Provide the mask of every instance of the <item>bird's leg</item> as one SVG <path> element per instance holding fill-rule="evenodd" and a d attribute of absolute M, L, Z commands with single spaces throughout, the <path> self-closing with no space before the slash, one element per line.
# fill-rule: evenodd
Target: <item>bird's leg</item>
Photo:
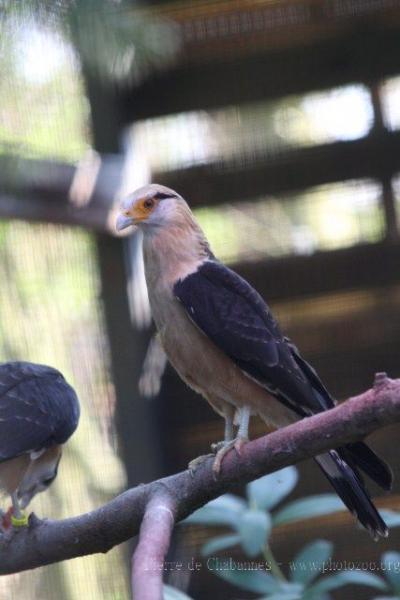
<path fill-rule="evenodd" d="M 250 406 L 245 406 L 240 409 L 239 425 L 238 432 L 237 432 L 235 448 L 240 454 L 240 452 L 244 444 L 248 442 L 249 438 L 248 432 L 251 413 Z"/>
<path fill-rule="evenodd" d="M 11 495 L 12 504 L 13 508 L 13 513 L 17 519 L 21 518 L 22 516 L 22 512 L 20 508 L 18 499 L 17 494 L 17 492 L 13 492 Z"/>
<path fill-rule="evenodd" d="M 188 467 L 191 473 L 194 474 L 195 470 L 206 460 L 211 457 L 213 457 L 223 448 L 233 440 L 234 426 L 234 410 L 232 406 L 232 409 L 227 410 L 224 415 L 225 424 L 224 433 L 224 439 L 223 441 L 211 444 L 211 448 L 212 452 L 211 454 L 202 455 L 194 459 L 189 463 Z"/>
<path fill-rule="evenodd" d="M 215 454 L 233 440 L 234 436 L 234 411 L 230 411 L 224 415 L 225 422 L 224 435 L 224 441 L 218 442 L 211 444 L 211 451 Z"/>
<path fill-rule="evenodd" d="M 248 431 L 251 411 L 249 406 L 243 406 L 239 411 L 239 427 L 235 438 L 229 441 L 225 440 L 223 446 L 217 451 L 213 465 L 213 471 L 216 476 L 219 474 L 223 459 L 228 452 L 233 448 L 240 454 L 244 445 L 248 440 Z M 233 432 L 233 421 L 232 423 L 232 434 Z"/>
<path fill-rule="evenodd" d="M 11 517 L 11 522 L 13 526 L 18 527 L 24 526 L 28 524 L 28 518 L 25 514 L 20 508 L 17 493 L 16 491 L 11 494 L 13 513 Z"/>

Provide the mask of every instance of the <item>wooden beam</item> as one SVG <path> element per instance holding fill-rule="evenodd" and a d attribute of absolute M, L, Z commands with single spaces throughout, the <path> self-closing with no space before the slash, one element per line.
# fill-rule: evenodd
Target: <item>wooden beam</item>
<path fill-rule="evenodd" d="M 164 457 L 162 452 L 161 423 L 158 417 L 158 401 L 151 402 L 138 394 L 138 382 L 151 333 L 148 328 L 139 329 L 132 324 L 127 290 L 126 258 L 124 248 L 127 241 L 118 239 L 105 235 L 98 234 L 96 238 L 104 311 L 111 353 L 113 376 L 117 397 L 116 412 L 115 416 L 120 448 L 126 469 L 128 484 L 132 485 L 151 480 L 164 473 Z"/>
<path fill-rule="evenodd" d="M 366 138 L 305 148 L 291 149 L 276 155 L 219 168 L 214 164 L 197 166 L 156 174 L 152 178 L 176 189 L 186 197 L 192 207 L 212 205 L 271 194 L 296 191 L 323 184 L 366 177 L 385 181 L 400 170 L 400 132 L 385 132 L 381 134 L 372 133 Z M 49 161 L 28 160 L 12 157 L 0 157 L 0 217 L 78 225 L 114 234 L 114 207 L 121 182 L 123 167 L 123 157 L 116 155 L 96 155 L 77 166 Z"/>
<path fill-rule="evenodd" d="M 357 140 L 327 144 L 305 148 L 290 149 L 276 154 L 262 157 L 258 160 L 229 163 L 222 169 L 218 169 L 214 164 L 195 166 L 184 169 L 155 174 L 154 180 L 176 189 L 186 197 L 192 206 L 217 204 L 246 198 L 250 199 L 259 196 L 300 190 L 323 184 L 354 179 L 365 178 L 385 179 L 400 171 L 400 132 L 386 132 L 382 134 L 371 133 L 368 137 Z"/>
<path fill-rule="evenodd" d="M 107 154 L 100 155 L 93 152 L 87 156 L 76 166 L 71 164 L 47 160 L 24 159 L 17 156 L 0 156 L 0 216 L 3 218 L 76 225 L 95 230 L 113 232 L 114 230 L 112 219 L 115 199 L 121 184 L 123 161 L 122 156 Z"/>
<path fill-rule="evenodd" d="M 115 419 L 120 451 L 126 469 L 127 481 L 129 486 L 153 479 L 165 473 L 165 458 L 162 449 L 162 439 L 160 435 L 162 424 L 158 416 L 160 397 L 152 403 L 138 395 L 138 382 L 144 358 L 152 332 L 150 328 L 133 322 L 129 289 L 138 284 L 132 264 L 136 261 L 132 251 L 131 240 L 114 238 L 103 233 L 95 235 L 101 285 L 101 294 L 111 358 L 112 377 L 116 393 Z M 94 157 L 94 162 L 99 159 L 98 172 L 92 192 L 88 194 L 88 210 L 103 211 L 103 229 L 108 233 L 115 231 L 112 216 L 112 207 L 122 183 L 124 158 L 120 145 L 121 131 L 114 97 L 104 89 L 104 84 L 93 77 L 91 71 L 84 66 L 83 70 L 90 106 L 95 149 L 99 154 Z M 85 189 L 85 165 L 83 163 L 81 176 L 83 192 Z M 68 202 L 71 195 L 68 186 L 68 195 L 64 195 L 64 202 Z M 89 180 L 92 166 L 89 160 L 88 173 Z M 79 193 L 79 180 L 76 188 Z"/>
<path fill-rule="evenodd" d="M 180 58 L 184 61 L 200 61 L 205 59 L 228 54 L 237 56 L 269 48 L 281 49 L 290 48 L 295 52 L 299 46 L 310 45 L 319 40 L 334 39 L 341 39 L 345 33 L 349 36 L 363 30 L 390 29 L 400 24 L 400 8 L 397 0 L 375 0 L 371 2 L 348 2 L 348 0 L 337 0 L 330 2 L 323 0 L 240 0 L 211 0 L 195 2 L 169 1 L 160 6 L 160 0 L 155 0 L 156 6 L 153 10 L 147 11 L 147 17 L 165 18 L 174 23 L 180 30 L 182 44 Z M 134 8 L 133 12 L 137 14 L 141 9 Z M 152 4 L 151 0 L 145 0 L 146 5 Z"/>
<path fill-rule="evenodd" d="M 374 288 L 395 284 L 399 282 L 400 262 L 400 244 L 363 244 L 355 246 L 332 251 L 318 252 L 312 255 L 302 256 L 292 256 L 276 259 L 269 259 L 235 266 L 235 270 L 252 283 L 261 294 L 270 301 L 278 301 L 299 298 L 313 297 L 318 295 L 340 291 Z"/>
<path fill-rule="evenodd" d="M 357 82 L 369 82 L 398 74 L 400 70 L 400 29 L 379 26 L 364 26 L 360 22 L 357 28 L 346 30 L 332 39 L 328 36 L 317 43 L 279 50 L 269 49 L 251 52 L 239 57 L 234 53 L 222 57 L 215 53 L 205 61 L 182 61 L 172 68 L 156 72 L 141 84 L 120 92 L 121 114 L 124 122 L 129 123 L 136 120 L 195 110 L 209 110 L 221 107 L 279 98 L 293 94 L 304 94 L 313 90 L 322 90 Z"/>

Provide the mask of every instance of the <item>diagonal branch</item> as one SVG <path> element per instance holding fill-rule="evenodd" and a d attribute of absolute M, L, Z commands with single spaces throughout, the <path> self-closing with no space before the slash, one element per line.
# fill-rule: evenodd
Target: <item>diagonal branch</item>
<path fill-rule="evenodd" d="M 153 507 L 153 499 L 157 497 L 168 498 L 170 509 L 175 508 L 177 522 L 207 502 L 241 484 L 341 445 L 361 439 L 375 430 L 400 421 L 400 380 L 390 380 L 383 374 L 378 374 L 372 389 L 330 410 L 306 419 L 246 444 L 240 457 L 233 451 L 225 457 L 220 476 L 217 481 L 213 477 L 211 466 L 212 460 L 207 461 L 199 468 L 194 477 L 187 471 L 128 490 L 105 505 L 89 513 L 60 521 L 40 520 L 34 515 L 30 516 L 29 527 L 0 536 L 0 575 L 17 572 L 85 555 L 107 551 L 137 534 L 146 511 Z M 144 535 L 149 522 L 143 524 L 142 533 Z M 143 546 L 136 558 L 139 562 L 143 552 Z M 170 525 L 164 523 L 166 533 Z"/>
<path fill-rule="evenodd" d="M 170 494 L 156 493 L 148 502 L 140 528 L 139 541 L 134 553 L 132 563 L 132 597 L 144 600 L 162 600 L 163 596 L 162 581 L 163 563 L 170 544 L 170 540 L 175 521 L 175 501 Z"/>

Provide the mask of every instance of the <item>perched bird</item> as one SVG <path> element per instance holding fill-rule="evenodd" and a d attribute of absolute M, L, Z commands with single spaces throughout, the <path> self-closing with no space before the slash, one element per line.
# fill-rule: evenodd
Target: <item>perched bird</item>
<path fill-rule="evenodd" d="M 51 367 L 25 362 L 10 362 L 0 364 L 0 492 L 10 494 L 12 502 L 13 522 L 16 526 L 27 523 L 22 511 L 36 494 L 46 489 L 55 479 L 62 452 L 62 446 L 76 429 L 80 413 L 78 399 L 73 389 L 65 380 L 60 372 Z"/>
<path fill-rule="evenodd" d="M 176 192 L 162 185 L 151 184 L 137 190 L 123 201 L 115 224 L 118 231 L 133 225 L 139 227 L 143 233 L 143 255 L 150 303 L 160 342 L 170 362 L 184 381 L 203 396 L 225 420 L 225 439 L 218 446 L 213 468 L 218 472 L 224 456 L 233 446 L 239 451 L 248 438 L 249 417 L 256 413 L 270 426 L 277 428 L 332 407 L 336 404 L 315 371 L 302 357 L 292 342 L 282 335 L 280 328 L 263 299 L 245 280 L 215 258 L 205 236 L 184 199 Z M 363 482 L 360 470 L 385 489 L 391 489 L 392 475 L 388 466 L 363 442 L 356 442 L 315 457 L 317 462 L 345 504 L 374 537 L 387 536 L 387 527 L 372 502 Z M 234 435 L 235 424 L 239 428 Z"/>

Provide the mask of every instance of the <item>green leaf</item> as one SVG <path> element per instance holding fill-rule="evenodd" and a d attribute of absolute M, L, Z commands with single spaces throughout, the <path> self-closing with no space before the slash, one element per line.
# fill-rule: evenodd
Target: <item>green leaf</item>
<path fill-rule="evenodd" d="M 218 525 L 227 525 L 233 527 L 236 525 L 241 514 L 246 510 L 247 506 L 246 502 L 240 498 L 229 493 L 210 502 L 195 512 L 184 520 L 184 523 L 189 524 Z"/>
<path fill-rule="evenodd" d="M 190 597 L 181 591 L 169 585 L 165 584 L 164 583 L 163 590 L 163 600 L 192 600 Z"/>
<path fill-rule="evenodd" d="M 209 556 L 227 548 L 231 547 L 239 543 L 240 543 L 240 536 L 235 534 L 231 535 L 227 535 L 214 537 L 204 544 L 201 550 L 201 556 Z"/>
<path fill-rule="evenodd" d="M 273 526 L 284 524 L 333 513 L 345 509 L 344 505 L 340 499 L 334 494 L 320 494 L 293 501 L 286 505 L 272 516 Z"/>
<path fill-rule="evenodd" d="M 211 571 L 227 582 L 244 590 L 262 594 L 278 592 L 280 581 L 271 575 L 259 570 L 239 570 L 233 567 L 239 567 L 242 563 L 247 567 L 249 566 L 247 562 L 241 563 L 230 558 L 228 567 L 224 569 L 219 568 Z M 224 564 L 219 561 L 219 565 Z"/>
<path fill-rule="evenodd" d="M 259 554 L 265 545 L 271 530 L 271 519 L 268 513 L 258 510 L 246 510 L 241 516 L 239 522 L 238 520 L 237 528 L 240 538 L 240 542 L 244 550 L 248 556 L 253 557 Z"/>
<path fill-rule="evenodd" d="M 250 503 L 255 504 L 258 509 L 271 509 L 293 490 L 298 480 L 298 472 L 295 467 L 291 466 L 270 474 L 269 474 L 250 483 L 246 486 L 247 493 Z"/>
<path fill-rule="evenodd" d="M 389 528 L 400 526 L 400 512 L 389 510 L 384 509 L 379 511 L 381 516 L 384 520 Z"/>
<path fill-rule="evenodd" d="M 313 594 L 331 591 L 350 584 L 357 585 L 363 585 L 380 590 L 387 590 L 387 586 L 385 581 L 376 575 L 367 571 L 361 571 L 355 570 L 353 571 L 345 571 L 326 577 L 325 577 L 309 588 L 308 591 L 313 593 Z"/>
<path fill-rule="evenodd" d="M 257 600 L 299 600 L 303 599 L 304 587 L 302 584 L 293 583 L 289 583 L 284 581 L 279 580 L 278 586 L 277 590 L 273 592 L 269 595 Z"/>
<path fill-rule="evenodd" d="M 392 590 L 399 594 L 400 590 L 400 553 L 391 551 L 383 554 L 382 559 L 383 564 L 385 568 L 384 574 L 385 578 L 389 581 Z"/>
<path fill-rule="evenodd" d="M 308 584 L 320 575 L 323 565 L 332 555 L 333 547 L 332 543 L 324 540 L 317 540 L 305 546 L 295 557 L 291 565 L 291 580 L 297 582 L 304 584 Z"/>

